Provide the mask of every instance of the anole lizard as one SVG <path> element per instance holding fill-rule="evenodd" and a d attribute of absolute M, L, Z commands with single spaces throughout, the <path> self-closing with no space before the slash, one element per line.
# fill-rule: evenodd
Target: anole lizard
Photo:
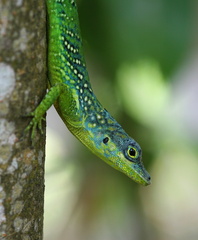
<path fill-rule="evenodd" d="M 95 154 L 111 166 L 125 174 L 136 182 L 145 185 L 151 184 L 150 176 L 143 166 L 142 159 L 142 152 L 140 147 L 136 141 L 128 136 L 128 135 L 118 123 L 100 103 L 94 94 L 90 83 L 88 74 L 85 63 L 82 46 L 82 41 L 80 31 L 77 8 L 75 0 L 46 0 L 47 6 L 48 44 L 48 69 L 49 91 L 36 109 L 30 114 L 33 118 L 28 126 L 26 130 L 32 129 L 32 139 L 34 137 L 37 126 L 41 129 L 41 124 L 44 114 L 50 107 L 53 103 L 63 121 L 71 132 L 76 137 Z"/>

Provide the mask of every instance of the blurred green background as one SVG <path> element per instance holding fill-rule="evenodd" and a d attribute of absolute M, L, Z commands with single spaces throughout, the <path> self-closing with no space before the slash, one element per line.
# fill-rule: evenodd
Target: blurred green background
<path fill-rule="evenodd" d="M 79 5 L 79 11 L 86 58 L 93 89 L 101 102 L 118 121 L 123 127 L 142 147 L 144 164 L 152 177 L 152 184 L 147 187 L 139 186 L 123 174 L 113 169 L 91 153 L 69 133 L 53 109 L 48 112 L 46 176 L 45 215 L 45 227 L 44 232 L 45 240 L 183 240 L 198 240 L 198 113 L 197 109 L 198 97 L 198 34 L 197 30 L 198 14 L 198 1 L 164 0 L 80 0 Z"/>

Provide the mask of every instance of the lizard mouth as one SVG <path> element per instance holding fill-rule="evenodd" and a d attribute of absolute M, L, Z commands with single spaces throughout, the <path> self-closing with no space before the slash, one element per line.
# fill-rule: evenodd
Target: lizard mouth
<path fill-rule="evenodd" d="M 142 183 L 141 184 L 146 186 L 151 184 L 151 177 L 150 175 L 146 170 L 141 160 L 139 163 L 133 164 L 132 169 L 133 167 L 133 169 L 139 177 L 137 177 L 137 180 L 141 181 L 138 183 Z M 134 179 L 135 180 L 136 182 L 136 179 Z"/>

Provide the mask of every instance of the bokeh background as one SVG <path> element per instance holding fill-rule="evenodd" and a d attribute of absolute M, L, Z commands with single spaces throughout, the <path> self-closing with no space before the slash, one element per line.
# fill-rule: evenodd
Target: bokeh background
<path fill-rule="evenodd" d="M 118 121 L 129 134 L 138 141 L 143 150 L 143 161 L 152 178 L 152 185 L 145 187 L 139 186 L 124 175 L 113 169 L 91 153 L 69 133 L 52 107 L 48 113 L 46 175 L 45 216 L 45 227 L 44 232 L 45 240 L 171 240 L 198 240 L 198 106 L 198 33 L 197 29 L 198 15 L 198 2 L 194 0 L 183 1 L 179 0 L 93 0 L 80 0 L 79 5 L 80 20 L 88 68 L 93 88 L 100 101 Z"/>

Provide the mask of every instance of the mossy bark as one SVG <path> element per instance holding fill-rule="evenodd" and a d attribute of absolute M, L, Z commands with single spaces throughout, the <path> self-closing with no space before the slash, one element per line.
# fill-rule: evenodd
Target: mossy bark
<path fill-rule="evenodd" d="M 46 90 L 46 20 L 45 1 L 28 0 L 28 1 L 21 0 L 13 1 L 1 0 L 0 3 L 0 239 L 7 240 L 39 240 L 43 238 L 43 216 L 44 194 L 44 168 L 45 146 L 45 134 L 42 134 L 38 131 L 33 142 L 31 142 L 30 133 L 25 134 L 24 130 L 31 119 L 23 116 L 34 110 L 44 95 Z"/>

